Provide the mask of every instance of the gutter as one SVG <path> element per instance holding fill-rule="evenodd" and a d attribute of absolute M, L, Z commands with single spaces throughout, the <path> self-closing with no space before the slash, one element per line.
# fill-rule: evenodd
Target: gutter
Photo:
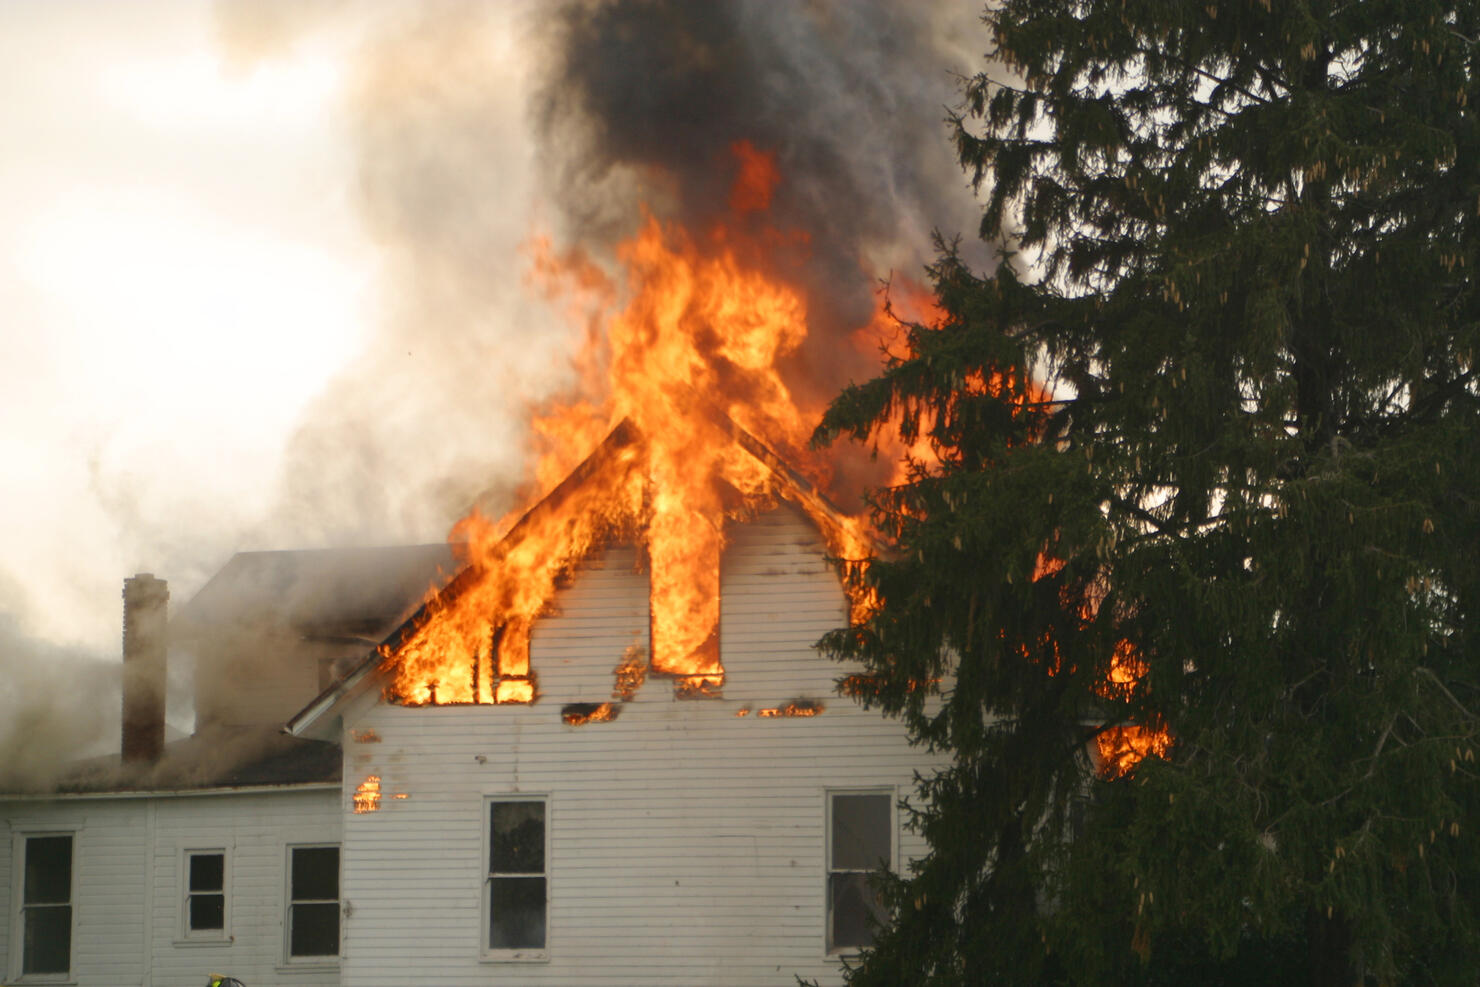
<path fill-rule="evenodd" d="M 41 802 L 115 799 L 122 800 L 265 794 L 292 792 L 342 790 L 343 782 L 313 782 L 309 783 L 289 783 L 265 785 L 227 786 L 208 788 L 162 790 L 136 790 L 89 792 L 62 792 L 46 794 L 14 794 L 0 795 L 0 803 L 15 802 Z"/>

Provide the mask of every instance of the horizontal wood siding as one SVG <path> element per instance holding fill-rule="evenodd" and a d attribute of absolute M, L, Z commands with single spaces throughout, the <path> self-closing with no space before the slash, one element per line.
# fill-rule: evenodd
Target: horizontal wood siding
<path fill-rule="evenodd" d="M 14 872 L 15 846 L 28 833 L 74 831 L 74 981 L 82 987 L 117 987 L 146 984 L 155 987 L 200 987 L 210 972 L 228 973 L 250 984 L 337 985 L 337 968 L 311 972 L 281 969 L 284 953 L 282 929 L 287 844 L 299 842 L 338 842 L 340 829 L 339 795 L 333 791 L 155 798 L 76 799 L 47 802 L 0 803 L 0 815 L 8 825 L 10 840 L 0 865 L 0 886 L 7 888 L 7 914 L 0 940 L 6 974 L 19 974 L 20 958 L 10 953 L 21 875 Z M 179 867 L 182 848 L 218 848 L 228 851 L 230 903 L 228 917 L 230 940 L 217 943 L 181 943 L 183 901 Z M 146 961 L 146 942 L 152 954 Z"/>
<path fill-rule="evenodd" d="M 22 874 L 15 871 L 20 844 L 28 834 L 73 833 L 73 901 L 72 982 L 87 987 L 109 987 L 140 983 L 144 968 L 144 920 L 139 906 L 147 870 L 147 835 L 143 803 L 102 802 L 41 803 L 29 802 L 0 805 L 11 835 L 4 852 L 7 910 L 5 924 L 7 947 L 3 972 L 18 979 L 21 967 L 20 942 L 12 940 L 21 899 Z"/>
<path fill-rule="evenodd" d="M 535 632 L 530 657 L 541 695 L 533 706 L 408 708 L 369 704 L 346 716 L 345 893 L 349 910 L 343 983 L 360 987 L 408 984 L 792 984 L 793 974 L 839 984 L 838 964 L 824 955 L 826 792 L 834 788 L 887 788 L 906 795 L 922 754 L 908 746 L 900 726 L 833 694 L 833 683 L 843 669 L 813 651 L 817 638 L 844 618 L 844 595 L 808 522 L 786 508 L 731 530 L 724 562 L 721 646 L 726 675 L 723 699 L 678 700 L 669 681 L 650 678 L 615 721 L 576 727 L 561 722 L 561 704 L 609 700 L 614 666 L 630 643 L 647 644 L 646 580 L 631 549 L 613 549 L 578 573 Z M 548 796 L 550 899 L 547 960 L 527 963 L 482 961 L 485 799 L 513 793 Z M 378 811 L 355 814 L 349 792 L 370 774 L 380 776 L 383 795 Z M 822 701 L 826 710 L 813 718 L 763 718 L 760 713 L 798 699 Z M 900 830 L 902 857 L 923 851 L 917 839 Z"/>
<path fill-rule="evenodd" d="M 339 843 L 341 828 L 338 791 L 305 791 L 158 800 L 156 809 L 152 898 L 154 965 L 154 984 L 160 987 L 200 987 L 209 972 L 225 973 L 251 984 L 336 985 L 340 977 L 332 964 L 310 970 L 289 968 L 285 962 L 284 920 L 287 895 L 287 846 L 302 843 Z M 182 850 L 225 848 L 230 898 L 227 920 L 229 939 L 221 943 L 203 941 L 183 942 Z"/>

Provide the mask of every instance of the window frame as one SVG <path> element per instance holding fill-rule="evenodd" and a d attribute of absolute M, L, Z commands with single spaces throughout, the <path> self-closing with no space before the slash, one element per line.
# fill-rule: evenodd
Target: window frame
<path fill-rule="evenodd" d="M 181 848 L 179 856 L 178 884 L 179 888 L 177 898 L 179 903 L 180 917 L 177 942 L 183 944 L 221 944 L 231 942 L 231 861 L 230 848 L 222 846 L 206 847 L 187 846 Z M 192 929 L 190 902 L 193 892 L 190 886 L 190 863 L 193 857 L 216 855 L 222 857 L 222 886 L 220 892 L 198 892 L 204 894 L 218 893 L 223 897 L 222 929 Z"/>
<path fill-rule="evenodd" d="M 499 963 L 540 963 L 549 961 L 552 934 L 551 913 L 551 892 L 552 800 L 549 793 L 497 793 L 484 795 L 481 814 L 482 840 L 480 893 L 480 924 L 479 933 L 480 961 Z M 495 803 L 536 802 L 543 805 L 544 821 L 544 869 L 540 875 L 545 880 L 545 944 L 539 948 L 494 948 L 489 945 L 492 916 L 491 886 L 496 877 L 537 876 L 532 873 L 495 874 L 492 870 L 492 814 Z"/>
<path fill-rule="evenodd" d="M 824 846 L 822 886 L 822 906 L 823 910 L 822 939 L 823 955 L 830 960 L 857 955 L 862 947 L 854 945 L 834 946 L 834 913 L 831 886 L 833 874 L 876 873 L 877 868 L 834 868 L 833 863 L 834 802 L 837 796 L 879 796 L 887 799 L 888 813 L 889 852 L 885 862 L 890 872 L 899 873 L 900 838 L 898 792 L 896 786 L 870 786 L 866 787 L 828 788 L 824 794 Z"/>
<path fill-rule="evenodd" d="M 77 903 L 80 827 L 50 827 L 14 828 L 12 844 L 13 903 L 11 928 L 10 979 L 19 984 L 58 984 L 75 982 L 75 948 L 78 941 L 78 910 Z M 25 929 L 27 904 L 25 899 L 26 849 L 31 839 L 66 837 L 71 840 L 70 880 L 66 905 L 69 909 L 68 969 L 64 972 L 48 973 L 25 973 Z"/>
<path fill-rule="evenodd" d="M 343 852 L 341 843 L 329 841 L 286 844 L 284 856 L 282 934 L 282 953 L 284 966 L 296 969 L 315 966 L 326 967 L 338 965 L 343 955 L 344 947 L 343 870 Z M 336 906 L 337 937 L 336 953 L 296 955 L 292 953 L 293 909 L 297 904 L 327 904 L 331 902 Z M 334 849 L 337 855 L 336 895 L 334 899 L 298 899 L 294 897 L 293 878 L 293 861 L 295 850 Z"/>

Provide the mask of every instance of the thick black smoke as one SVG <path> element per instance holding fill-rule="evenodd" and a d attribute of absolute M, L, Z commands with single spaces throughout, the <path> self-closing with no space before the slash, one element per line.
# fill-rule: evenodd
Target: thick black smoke
<path fill-rule="evenodd" d="M 945 123 L 948 106 L 956 101 L 956 75 L 972 65 L 954 39 L 981 37 L 969 6 L 877 0 L 816 2 L 650 0 L 570 4 L 547 27 L 551 57 L 534 105 L 536 130 L 572 240 L 614 239 L 631 231 L 633 195 L 652 201 L 660 214 L 701 230 L 724 214 L 735 169 L 730 147 L 739 139 L 775 153 L 782 178 L 772 204 L 771 221 L 810 233 L 810 248 L 794 276 L 806 293 L 811 326 L 804 363 L 836 375 L 839 336 L 869 321 L 878 279 L 897 267 L 913 276 L 928 259 L 931 229 L 950 236 L 975 228 L 979 213 L 952 151 Z"/>
<path fill-rule="evenodd" d="M 373 343 L 313 404 L 285 454 L 282 505 L 261 544 L 361 543 L 436 539 L 477 495 L 490 514 L 511 508 L 528 450 L 530 408 L 574 384 L 567 355 L 580 344 L 579 332 L 526 288 L 529 236 L 551 232 L 558 248 L 576 246 L 610 269 L 612 245 L 638 228 L 645 204 L 657 217 L 702 233 L 728 209 L 737 140 L 774 154 L 780 178 L 766 223 L 809 236 L 806 249 L 779 249 L 767 260 L 804 293 L 811 325 L 806 345 L 783 369 L 788 383 L 815 403 L 878 371 L 876 356 L 846 340 L 874 311 L 879 278 L 918 274 L 931 256 L 931 229 L 950 235 L 976 228 L 979 210 L 952 152 L 944 117 L 958 98 L 957 76 L 977 68 L 985 38 L 973 3 L 881 0 L 657 0 L 653 2 L 471 2 L 345 4 L 336 0 L 223 0 L 218 8 L 224 49 L 246 66 L 314 44 L 336 45 L 347 54 L 346 117 L 356 168 L 349 181 L 367 232 L 381 249 L 376 284 L 384 302 Z"/>

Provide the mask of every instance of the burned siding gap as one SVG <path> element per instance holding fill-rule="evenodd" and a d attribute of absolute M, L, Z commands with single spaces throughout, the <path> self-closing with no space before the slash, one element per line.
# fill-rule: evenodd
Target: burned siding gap
<path fill-rule="evenodd" d="M 381 738 L 377 731 L 372 728 L 366 728 L 362 729 L 350 729 L 351 739 L 356 743 L 381 743 Z"/>
<path fill-rule="evenodd" d="M 591 723 L 609 722 L 615 720 L 621 711 L 622 706 L 609 702 L 600 703 L 571 703 L 562 707 L 561 714 L 562 721 L 567 725 L 580 726 Z"/>
<path fill-rule="evenodd" d="M 764 718 L 798 717 L 803 718 L 819 716 L 825 709 L 825 705 L 821 701 L 804 698 L 799 698 L 789 702 L 783 706 L 764 708 L 757 711 L 757 717 Z"/>

